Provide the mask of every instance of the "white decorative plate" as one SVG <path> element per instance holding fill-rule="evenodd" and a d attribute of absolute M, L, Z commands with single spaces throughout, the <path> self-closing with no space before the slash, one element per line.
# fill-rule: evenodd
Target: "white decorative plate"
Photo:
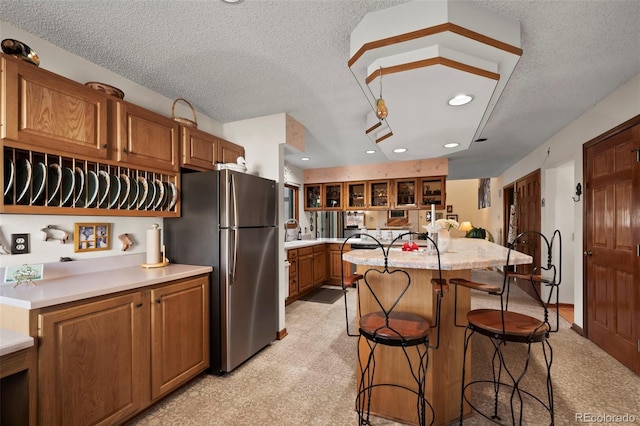
<path fill-rule="evenodd" d="M 131 210 L 136 208 L 139 194 L 139 188 L 137 179 L 131 177 L 130 182 L 130 189 L 129 196 L 126 207 Z"/>
<path fill-rule="evenodd" d="M 169 204 L 167 208 L 167 212 L 173 209 L 177 201 L 178 197 L 178 190 L 174 183 L 173 182 L 169 182 L 169 186 L 171 189 L 171 194 Z"/>
<path fill-rule="evenodd" d="M 120 208 L 126 208 L 130 192 L 131 187 L 129 178 L 126 174 L 122 173 L 120 176 L 120 187 L 121 187 L 118 206 Z"/>
<path fill-rule="evenodd" d="M 90 170 L 87 173 L 87 202 L 85 207 L 92 207 L 97 198 L 98 192 L 99 183 L 97 174 L 94 171 Z"/>
<path fill-rule="evenodd" d="M 37 203 L 41 198 L 44 193 L 44 191 L 47 181 L 47 168 L 44 163 L 40 162 L 34 165 L 32 179 L 32 189 L 31 204 Z"/>
<path fill-rule="evenodd" d="M 4 190 L 3 195 L 6 196 L 10 191 L 13 185 L 15 172 L 13 161 L 11 159 L 5 158 L 4 181 Z"/>
<path fill-rule="evenodd" d="M 61 205 L 65 205 L 71 202 L 74 189 L 75 185 L 75 175 L 72 169 L 68 167 L 64 167 L 62 170 L 62 182 L 60 191 L 61 191 L 60 198 L 61 196 Z"/>
<path fill-rule="evenodd" d="M 98 179 L 99 183 L 98 188 L 98 207 L 103 208 L 108 208 L 108 198 L 110 190 L 110 185 L 111 183 L 109 174 L 103 170 L 98 170 Z"/>
<path fill-rule="evenodd" d="M 76 206 L 82 207 L 85 199 L 80 199 L 83 197 L 85 188 L 85 176 L 84 172 L 80 167 L 76 166 L 74 170 L 75 180 L 74 190 L 75 194 L 73 201 Z"/>
<path fill-rule="evenodd" d="M 155 201 L 153 207 L 154 210 L 158 210 L 164 200 L 165 194 L 163 183 L 159 179 L 155 179 L 156 193 Z"/>
<path fill-rule="evenodd" d="M 146 210 L 150 210 L 152 209 L 155 202 L 156 197 L 156 193 L 157 193 L 155 184 L 151 181 L 147 181 L 148 183 L 148 189 L 147 198 L 145 202 L 145 206 L 143 208 Z"/>
<path fill-rule="evenodd" d="M 60 190 L 62 179 L 62 169 L 59 164 L 55 163 L 51 163 L 49 167 L 47 178 L 47 195 L 48 193 L 47 204 L 50 205 L 59 205 L 59 198 L 57 198 L 58 193 Z M 54 198 L 56 200 L 54 203 Z"/>
<path fill-rule="evenodd" d="M 21 203 L 28 202 L 28 196 L 26 199 L 25 197 L 28 191 L 32 177 L 32 168 L 31 164 L 28 159 L 24 159 L 16 161 L 16 177 L 15 181 L 16 197 L 16 202 Z"/>
<path fill-rule="evenodd" d="M 108 199 L 108 208 L 117 207 L 121 190 L 121 185 L 119 176 L 114 175 L 110 175 L 110 187 Z"/>
<path fill-rule="evenodd" d="M 144 177 L 140 176 L 138 176 L 138 209 L 143 210 L 145 206 L 145 202 L 148 196 L 148 185 L 147 181 Z"/>

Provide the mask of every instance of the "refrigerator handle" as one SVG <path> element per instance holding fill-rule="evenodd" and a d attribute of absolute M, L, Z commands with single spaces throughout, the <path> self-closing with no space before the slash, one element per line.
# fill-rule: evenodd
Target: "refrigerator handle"
<path fill-rule="evenodd" d="M 236 270 L 237 256 L 238 234 L 238 229 L 231 229 L 230 232 L 233 232 L 233 243 L 232 254 L 231 259 L 232 257 L 232 263 L 229 268 L 230 273 L 229 284 L 233 284 L 235 282 Z"/>
<path fill-rule="evenodd" d="M 232 225 L 233 227 L 237 226 L 238 222 L 237 196 L 236 186 L 234 181 L 233 174 L 229 173 L 229 181 L 231 197 L 232 207 L 233 224 Z"/>

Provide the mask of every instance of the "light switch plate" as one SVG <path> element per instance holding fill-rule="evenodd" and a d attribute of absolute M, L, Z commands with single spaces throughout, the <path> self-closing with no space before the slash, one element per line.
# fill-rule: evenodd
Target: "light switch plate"
<path fill-rule="evenodd" d="M 29 234 L 11 234 L 11 254 L 25 254 L 29 253 Z"/>

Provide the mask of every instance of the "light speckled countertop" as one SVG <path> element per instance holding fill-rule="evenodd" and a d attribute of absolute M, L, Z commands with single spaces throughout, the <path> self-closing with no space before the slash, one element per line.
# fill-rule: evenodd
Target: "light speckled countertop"
<path fill-rule="evenodd" d="M 45 264 L 44 269 L 44 280 L 34 281 L 35 285 L 22 284 L 14 288 L 14 283 L 4 283 L 0 285 L 0 304 L 9 305 L 25 309 L 35 309 L 138 288 L 207 273 L 213 269 L 209 266 L 201 266 L 174 264 L 159 268 L 145 269 L 139 265 L 145 261 L 145 253 L 131 255 L 107 257 L 93 260 Z"/>
<path fill-rule="evenodd" d="M 441 266 L 443 270 L 458 270 L 504 266 L 508 252 L 508 248 L 481 239 L 465 238 L 454 238 L 448 251 L 441 255 Z M 424 249 L 420 249 L 420 251 L 404 252 L 399 248 L 393 247 L 389 253 L 388 266 L 395 267 L 417 269 L 438 269 L 437 257 L 433 255 L 427 255 Z M 384 259 L 381 249 L 376 250 L 355 250 L 343 253 L 344 260 L 359 265 L 384 266 Z M 532 257 L 514 250 L 511 254 L 510 264 L 528 264 L 533 262 Z"/>
<path fill-rule="evenodd" d="M 4 329 L 0 329 L 0 357 L 14 352 L 34 346 L 34 338 L 23 334 L 8 330 Z"/>

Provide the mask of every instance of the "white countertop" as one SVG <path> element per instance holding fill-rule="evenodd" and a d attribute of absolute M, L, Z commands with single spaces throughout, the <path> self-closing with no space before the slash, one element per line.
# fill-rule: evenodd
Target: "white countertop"
<path fill-rule="evenodd" d="M 441 269 L 446 270 L 457 270 L 504 266 L 508 252 L 508 248 L 481 239 L 465 238 L 454 238 L 448 251 L 441 255 Z M 423 247 L 418 251 L 404 252 L 399 248 L 394 247 L 389 251 L 388 265 L 392 267 L 418 269 L 438 269 L 437 256 L 433 255 L 427 255 Z M 352 250 L 343 254 L 344 260 L 359 265 L 384 266 L 384 259 L 381 248 L 377 250 Z M 533 257 L 513 250 L 511 254 L 510 264 L 529 264 L 533 262 Z"/>
<path fill-rule="evenodd" d="M 34 281 L 35 285 L 22 284 L 14 288 L 14 283 L 4 283 L 0 285 L 0 303 L 26 309 L 35 309 L 138 288 L 212 272 L 212 267 L 177 264 L 170 264 L 165 267 L 146 269 L 139 266 L 144 260 L 144 253 L 142 256 L 133 255 L 101 258 L 99 262 L 85 262 L 79 261 L 50 264 L 45 264 L 44 273 L 45 280 Z"/>
<path fill-rule="evenodd" d="M 34 346 L 34 338 L 30 336 L 4 329 L 0 329 L 0 356 L 2 356 L 25 349 Z"/>

